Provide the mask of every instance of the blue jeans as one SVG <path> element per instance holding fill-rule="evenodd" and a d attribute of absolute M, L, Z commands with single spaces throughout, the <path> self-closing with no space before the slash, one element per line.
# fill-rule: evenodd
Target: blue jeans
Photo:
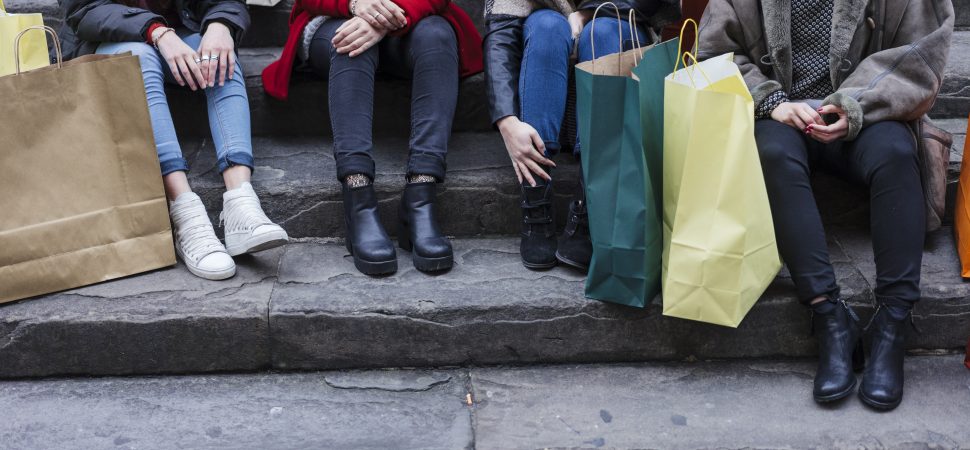
<path fill-rule="evenodd" d="M 182 154 L 164 88 L 165 83 L 176 84 L 172 73 L 163 57 L 151 46 L 143 42 L 102 43 L 97 50 L 97 54 L 115 54 L 129 52 L 138 57 L 141 65 L 156 147 L 163 176 L 176 171 L 188 171 L 188 164 Z M 232 80 L 227 78 L 224 85 L 203 89 L 207 99 L 208 113 L 213 142 L 217 152 L 220 173 L 233 165 L 242 165 L 254 169 L 249 106 L 244 77 L 237 61 Z M 189 47 L 198 49 L 202 36 L 181 28 L 177 33 Z"/>
<path fill-rule="evenodd" d="M 553 10 L 543 9 L 534 12 L 526 19 L 523 30 L 524 46 L 519 85 L 520 119 L 534 127 L 545 144 L 548 155 L 556 154 L 560 148 L 559 137 L 565 114 L 570 66 L 569 61 L 573 43 L 571 32 L 566 16 Z M 622 38 L 617 34 L 617 18 L 596 18 L 596 35 L 592 35 L 592 21 L 586 25 L 578 40 L 578 62 L 591 61 L 594 42 L 598 57 L 633 49 L 633 42 L 628 23 L 621 20 Z M 648 44 L 646 36 L 638 26 L 636 30 L 642 44 Z"/>

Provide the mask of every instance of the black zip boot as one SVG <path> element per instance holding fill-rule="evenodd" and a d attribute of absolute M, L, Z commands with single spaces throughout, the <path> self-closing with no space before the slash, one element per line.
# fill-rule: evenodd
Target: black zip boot
<path fill-rule="evenodd" d="M 411 251 L 413 264 L 419 271 L 432 272 L 450 269 L 453 265 L 453 251 L 451 243 L 440 230 L 435 220 L 434 205 L 437 183 L 433 182 L 406 183 L 402 197 L 399 215 L 399 227 L 398 238 L 400 247 L 407 251 Z"/>
<path fill-rule="evenodd" d="M 560 262 L 584 271 L 588 270 L 591 258 L 592 248 L 590 237 L 586 205 L 584 200 L 575 200 L 570 205 L 570 210 L 567 223 L 564 231 L 558 242 L 558 248 L 555 255 Z"/>
<path fill-rule="evenodd" d="M 523 225 L 520 246 L 520 253 L 524 266 L 531 269 L 547 269 L 556 266 L 556 255 L 557 243 L 555 235 L 555 225 L 552 207 L 553 193 L 551 182 L 535 176 L 536 186 L 532 187 L 525 181 L 522 185 L 522 203 Z"/>
<path fill-rule="evenodd" d="M 826 403 L 843 399 L 851 394 L 856 385 L 855 371 L 861 370 L 864 365 L 864 355 L 860 339 L 861 335 L 858 324 L 858 316 L 842 299 L 828 300 L 812 306 L 812 317 L 813 333 L 817 338 L 819 355 L 817 371 L 814 381 L 813 397 L 817 403 Z"/>
<path fill-rule="evenodd" d="M 343 183 L 343 192 L 345 212 L 345 219 L 347 228 L 346 247 L 353 257 L 355 266 L 360 272 L 369 275 L 378 275 L 394 273 L 397 269 L 396 251 L 392 242 L 381 224 L 377 208 L 378 204 L 375 191 L 372 184 L 352 188 Z"/>
<path fill-rule="evenodd" d="M 912 321 L 911 311 L 901 320 L 895 319 L 887 308 L 880 306 L 876 312 L 867 330 L 871 329 L 871 343 L 869 359 L 869 363 L 865 370 L 859 392 L 859 398 L 867 405 L 878 410 L 891 410 L 895 408 L 901 403 L 903 395 L 904 377 L 903 371 L 905 350 L 905 341 L 908 329 Z"/>

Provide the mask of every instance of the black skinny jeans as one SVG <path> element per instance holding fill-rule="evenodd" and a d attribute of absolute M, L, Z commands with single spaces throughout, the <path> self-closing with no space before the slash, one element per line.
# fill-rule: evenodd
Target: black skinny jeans
<path fill-rule="evenodd" d="M 410 154 L 407 175 L 431 175 L 442 181 L 445 177 L 447 148 L 458 96 L 459 72 L 456 35 L 450 24 L 441 16 L 431 16 L 422 20 L 406 35 L 401 37 L 387 36 L 381 42 L 354 58 L 338 53 L 331 43 L 336 31 L 346 20 L 340 19 L 327 19 L 311 40 L 309 63 L 315 74 L 329 80 L 329 107 L 334 138 L 334 153 L 338 177 L 341 181 L 348 175 L 363 174 L 373 179 L 375 175 L 375 164 L 371 154 L 373 150 L 372 127 L 373 119 L 375 74 L 379 68 L 392 76 L 412 79 Z"/>
<path fill-rule="evenodd" d="M 780 252 L 791 273 L 800 300 L 806 303 L 820 296 L 838 297 L 839 289 L 827 249 L 825 234 L 809 180 L 812 167 L 824 169 L 869 188 L 871 213 L 870 222 L 877 274 L 876 299 L 880 304 L 908 308 L 920 299 L 919 283 L 925 230 L 924 202 L 915 141 L 907 126 L 899 122 L 879 122 L 865 127 L 854 141 L 823 144 L 810 138 L 794 128 L 772 120 L 759 120 L 754 127 L 774 222 Z"/>

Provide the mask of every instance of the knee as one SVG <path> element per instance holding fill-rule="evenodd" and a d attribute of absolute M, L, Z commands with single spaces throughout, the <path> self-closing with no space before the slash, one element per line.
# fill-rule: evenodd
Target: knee
<path fill-rule="evenodd" d="M 907 173 L 918 173 L 918 158 L 916 142 L 908 126 L 900 122 L 881 122 L 870 126 L 867 134 L 871 134 L 878 137 L 881 142 L 874 146 L 879 148 L 873 148 L 865 153 L 877 159 L 876 167 L 887 173 L 894 179 Z M 877 143 L 873 142 L 866 145 L 872 145 Z"/>
<path fill-rule="evenodd" d="M 571 41 L 571 31 L 567 19 L 561 13 L 547 9 L 542 9 L 531 14 L 526 20 L 524 26 L 525 39 L 528 41 L 532 36 L 536 36 L 543 41 L 549 42 L 564 41 Z"/>
<path fill-rule="evenodd" d="M 119 49 L 118 53 L 131 52 L 132 56 L 137 56 L 143 72 L 154 70 L 159 70 L 161 67 L 161 58 L 158 52 L 151 46 L 145 43 L 133 43 L 127 44 Z"/>
<path fill-rule="evenodd" d="M 600 49 L 599 54 L 604 55 L 621 51 L 623 38 L 622 27 L 620 34 L 617 30 L 617 24 L 620 23 L 621 28 L 624 23 L 614 18 L 604 17 L 606 18 L 597 18 L 585 25 L 580 36 L 580 40 L 579 44 L 581 48 L 590 49 L 593 43 L 597 44 Z"/>
<path fill-rule="evenodd" d="M 456 48 L 457 39 L 454 30 L 448 21 L 441 16 L 433 15 L 422 20 L 417 24 L 412 32 L 412 40 L 421 48 L 432 48 L 439 49 Z"/>

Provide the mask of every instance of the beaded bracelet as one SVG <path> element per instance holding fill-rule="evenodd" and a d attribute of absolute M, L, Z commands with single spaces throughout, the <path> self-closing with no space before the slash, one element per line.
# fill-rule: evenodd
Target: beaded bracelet
<path fill-rule="evenodd" d="M 165 30 L 160 33 L 157 37 L 153 38 L 152 44 L 155 49 L 158 50 L 158 42 L 166 33 L 176 31 L 172 28 L 166 28 Z"/>
<path fill-rule="evenodd" d="M 351 0 L 350 7 L 350 12 L 352 16 L 356 16 L 356 8 L 358 1 L 359 0 Z"/>

